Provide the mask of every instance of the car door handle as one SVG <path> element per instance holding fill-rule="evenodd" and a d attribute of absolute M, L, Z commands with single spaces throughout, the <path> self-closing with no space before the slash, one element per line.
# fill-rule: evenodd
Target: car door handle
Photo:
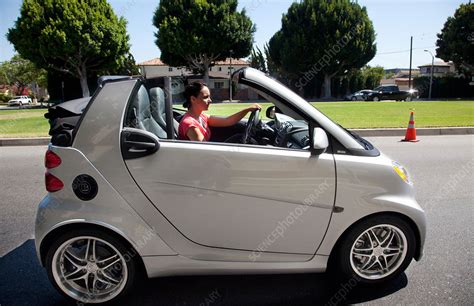
<path fill-rule="evenodd" d="M 147 131 L 142 130 L 133 128 L 124 128 L 121 135 L 121 147 L 122 155 L 124 159 L 131 159 L 138 158 L 153 154 L 159 149 L 160 145 L 158 138 L 153 134 Z"/>
<path fill-rule="evenodd" d="M 156 143 L 146 142 L 132 141 L 128 141 L 126 140 L 124 144 L 128 149 L 129 150 L 152 150 L 156 147 Z"/>

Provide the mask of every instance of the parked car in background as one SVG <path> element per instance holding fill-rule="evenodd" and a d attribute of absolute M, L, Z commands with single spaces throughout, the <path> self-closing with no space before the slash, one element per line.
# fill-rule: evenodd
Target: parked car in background
<path fill-rule="evenodd" d="M 51 281 L 59 292 L 82 303 L 99 303 L 112 301 L 126 293 L 143 274 L 149 277 L 204 274 L 309 273 L 326 271 L 360 284 L 374 285 L 396 279 L 414 259 L 422 258 L 426 227 L 425 213 L 416 200 L 413 184 L 406 169 L 382 153 L 367 140 L 335 123 L 301 97 L 277 81 L 252 67 L 235 71 L 231 79 L 237 84 L 245 85 L 273 104 L 266 109 L 266 120 L 260 120 L 261 110 L 254 110 L 248 118 L 230 127 L 211 127 L 211 141 L 203 142 L 177 140 L 177 126 L 185 111 L 174 107 L 172 99 L 170 78 L 126 77 L 102 80 L 94 96 L 51 107 L 46 117 L 50 119 L 52 140 L 45 155 L 45 182 L 48 193 L 39 205 L 36 221 L 35 240 L 37 254 Z"/>
<path fill-rule="evenodd" d="M 352 101 L 366 101 L 369 94 L 369 93 L 373 92 L 373 90 L 365 89 L 366 90 L 361 90 L 356 92 L 352 94 L 350 94 L 345 97 L 345 100 Z"/>
<path fill-rule="evenodd" d="M 397 85 L 392 84 L 390 85 L 383 85 L 376 88 L 371 92 L 367 95 L 367 100 L 374 101 L 388 100 L 405 101 L 411 101 L 414 96 L 412 91 L 401 91 Z"/>
<path fill-rule="evenodd" d="M 8 106 L 16 106 L 16 105 L 20 106 L 20 107 L 24 105 L 28 105 L 32 103 L 32 99 L 27 96 L 17 96 L 12 99 L 8 101 Z"/>

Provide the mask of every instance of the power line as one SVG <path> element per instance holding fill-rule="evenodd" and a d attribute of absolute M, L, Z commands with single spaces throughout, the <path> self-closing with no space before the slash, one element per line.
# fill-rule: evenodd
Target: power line
<path fill-rule="evenodd" d="M 405 53 L 410 52 L 410 49 L 406 49 L 408 50 L 393 51 L 389 52 L 385 52 L 377 53 L 376 55 L 394 54 L 401 53 Z M 427 47 L 412 48 L 414 49 L 412 50 L 425 49 L 436 47 L 437 46 L 429 46 Z"/>

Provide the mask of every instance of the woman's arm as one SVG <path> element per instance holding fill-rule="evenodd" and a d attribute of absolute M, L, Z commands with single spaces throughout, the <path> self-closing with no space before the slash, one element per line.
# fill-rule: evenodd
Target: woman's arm
<path fill-rule="evenodd" d="M 186 133 L 187 137 L 192 141 L 204 141 L 204 136 L 201 132 L 197 127 L 191 126 Z"/>
<path fill-rule="evenodd" d="M 208 122 L 209 126 L 218 127 L 225 127 L 234 125 L 238 122 L 249 112 L 253 111 L 257 109 L 261 109 L 261 106 L 257 104 L 253 104 L 253 105 L 227 117 L 223 117 L 211 116 L 209 117 Z"/>

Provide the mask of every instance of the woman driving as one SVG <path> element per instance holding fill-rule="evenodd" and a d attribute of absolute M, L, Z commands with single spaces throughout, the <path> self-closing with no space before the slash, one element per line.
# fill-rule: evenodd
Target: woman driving
<path fill-rule="evenodd" d="M 227 117 L 210 116 L 203 113 L 203 112 L 208 110 L 210 102 L 212 102 L 209 89 L 206 84 L 199 82 L 194 82 L 187 86 L 186 86 L 184 94 L 186 100 L 183 104 L 183 107 L 187 108 L 188 110 L 181 120 L 179 125 L 178 134 L 178 139 L 182 140 L 203 141 L 209 141 L 211 137 L 211 131 L 209 127 L 225 127 L 234 125 L 238 122 L 248 113 L 261 108 L 261 105 L 255 104 L 236 113 Z"/>

